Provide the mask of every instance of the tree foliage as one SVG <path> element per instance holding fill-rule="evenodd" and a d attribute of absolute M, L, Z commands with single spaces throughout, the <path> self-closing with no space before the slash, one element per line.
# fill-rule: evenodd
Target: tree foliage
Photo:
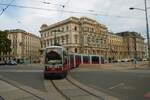
<path fill-rule="evenodd" d="M 11 52 L 11 46 L 10 48 L 11 44 L 11 39 L 10 41 L 7 37 L 8 35 L 8 31 L 0 31 L 0 55 L 2 53 L 6 54 L 7 52 Z"/>

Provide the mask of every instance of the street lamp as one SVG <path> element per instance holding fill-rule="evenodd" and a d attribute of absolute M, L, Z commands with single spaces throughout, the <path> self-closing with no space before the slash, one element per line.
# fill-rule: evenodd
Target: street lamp
<path fill-rule="evenodd" d="M 145 11 L 145 17 L 146 23 L 146 27 L 147 33 L 146 31 L 147 35 L 147 40 L 148 44 L 147 42 L 148 46 L 148 56 L 149 66 L 150 68 L 150 46 L 149 33 L 149 29 L 148 18 L 147 9 L 149 9 L 150 7 L 147 7 L 147 2 L 148 1 L 144 0 L 145 5 L 145 9 L 136 8 L 132 7 L 128 9 L 132 10 L 136 9 L 137 10 Z"/>
<path fill-rule="evenodd" d="M 133 10 L 135 9 L 145 11 L 144 9 L 136 8 L 131 7 L 131 8 L 128 9 Z"/>

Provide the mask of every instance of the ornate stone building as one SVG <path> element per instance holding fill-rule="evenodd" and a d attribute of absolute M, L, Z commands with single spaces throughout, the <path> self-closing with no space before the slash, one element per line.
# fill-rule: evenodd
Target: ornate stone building
<path fill-rule="evenodd" d="M 40 30 L 41 36 L 42 48 L 44 48 L 48 46 L 54 45 L 54 43 L 64 46 L 69 52 L 76 53 L 93 54 L 104 55 L 106 58 L 107 54 L 108 47 L 107 42 L 107 38 L 108 30 L 106 26 L 102 24 L 101 24 L 94 20 L 86 17 L 77 18 L 75 17 L 71 17 L 67 19 L 57 23 L 53 24 L 49 26 L 45 24 L 42 25 Z"/>
<path fill-rule="evenodd" d="M 124 58 L 124 53 L 126 50 L 125 45 L 123 44 L 125 44 L 122 36 L 119 36 L 111 32 L 109 32 L 108 35 L 108 48 L 109 46 L 108 51 L 108 59 L 113 60 L 120 60 Z"/>
<path fill-rule="evenodd" d="M 146 51 L 145 50 L 145 46 L 144 39 L 139 33 L 135 32 L 127 32 L 129 31 L 125 32 L 117 33 L 117 35 L 122 36 L 124 41 L 124 45 L 126 46 L 127 50 L 126 52 L 125 50 L 125 58 L 144 58 L 145 56 Z"/>
<path fill-rule="evenodd" d="M 41 34 L 41 40 L 42 48 L 44 48 L 48 46 L 57 45 L 61 45 L 65 47 L 69 52 L 74 53 L 90 54 L 97 55 L 101 55 L 105 57 L 107 59 L 111 58 L 113 60 L 120 60 L 125 58 L 129 58 L 130 59 L 135 57 L 136 56 L 138 58 L 144 58 L 145 53 L 145 49 L 144 39 L 139 33 L 133 32 L 123 32 L 115 34 L 111 32 L 108 32 L 108 30 L 106 26 L 100 23 L 95 20 L 85 17 L 78 18 L 74 17 L 70 17 L 70 18 L 64 20 L 56 23 L 49 26 L 45 24 L 44 23 L 41 27 L 41 30 L 39 31 Z"/>
<path fill-rule="evenodd" d="M 37 36 L 32 34 L 20 29 L 15 29 L 13 30 L 9 30 L 8 37 L 11 41 L 11 47 L 12 51 L 9 56 L 9 59 L 14 59 L 18 60 L 22 59 L 27 60 L 32 62 L 33 61 L 39 60 L 40 53 L 39 51 L 41 47 L 40 40 L 41 39 Z"/>

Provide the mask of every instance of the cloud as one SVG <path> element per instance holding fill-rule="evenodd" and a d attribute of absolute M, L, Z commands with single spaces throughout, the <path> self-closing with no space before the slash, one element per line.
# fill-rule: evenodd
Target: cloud
<path fill-rule="evenodd" d="M 19 28 L 23 29 L 29 32 L 39 35 L 40 26 L 45 23 L 49 25 L 61 20 L 65 19 L 71 16 L 77 16 L 75 17 L 86 16 L 95 19 L 99 22 L 108 26 L 109 30 L 112 30 L 113 32 L 128 31 L 132 31 L 143 32 L 144 35 L 145 33 L 145 24 L 144 13 L 139 11 L 129 11 L 129 7 L 137 7 L 143 8 L 144 6 L 143 0 L 93 0 L 14 0 L 16 1 L 14 4 L 26 6 L 40 7 L 48 9 L 73 11 L 84 12 L 93 13 L 97 13 L 105 15 L 109 15 L 108 16 L 104 16 L 96 15 L 98 16 L 88 14 L 70 13 L 59 12 L 55 11 L 50 11 L 38 10 L 19 8 L 13 8 L 9 9 L 5 12 L 3 16 L 0 16 L 0 20 L 1 24 L 0 25 L 0 29 Z M 7 0 L 1 0 L 3 4 L 7 2 L 4 2 L 9 0 Z M 49 2 L 52 4 L 45 4 L 41 2 Z M 63 7 L 60 5 L 65 5 L 65 8 L 61 8 Z"/>

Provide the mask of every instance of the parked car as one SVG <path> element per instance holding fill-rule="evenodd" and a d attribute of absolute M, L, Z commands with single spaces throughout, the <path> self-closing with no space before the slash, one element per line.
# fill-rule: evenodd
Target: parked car
<path fill-rule="evenodd" d="M 119 61 L 115 60 L 112 60 L 113 63 L 117 63 Z"/>
<path fill-rule="evenodd" d="M 131 62 L 135 61 L 134 60 L 134 58 L 131 58 Z"/>
<path fill-rule="evenodd" d="M 4 61 L 0 61 L 0 65 L 5 65 L 5 62 Z"/>
<path fill-rule="evenodd" d="M 104 63 L 109 63 L 109 61 L 108 60 L 104 60 Z"/>
<path fill-rule="evenodd" d="M 147 61 L 147 59 L 145 58 L 141 59 L 144 61 Z"/>
<path fill-rule="evenodd" d="M 7 65 L 17 65 L 17 62 L 13 60 L 9 60 L 7 63 Z"/>
<path fill-rule="evenodd" d="M 125 58 L 120 61 L 122 62 L 129 62 L 130 60 L 126 58 Z"/>
<path fill-rule="evenodd" d="M 24 64 L 25 63 L 24 60 L 20 60 L 19 64 Z"/>
<path fill-rule="evenodd" d="M 117 62 L 121 62 L 120 58 L 119 60 L 118 58 Z"/>

